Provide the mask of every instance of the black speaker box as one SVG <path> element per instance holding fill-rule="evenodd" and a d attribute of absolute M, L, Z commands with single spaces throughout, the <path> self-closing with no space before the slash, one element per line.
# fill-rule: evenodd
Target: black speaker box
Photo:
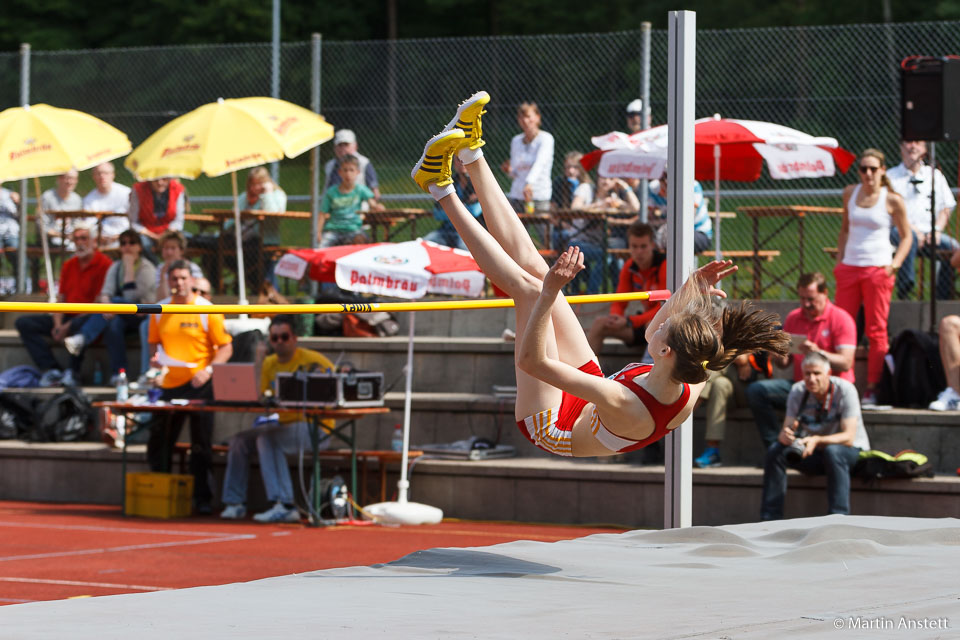
<path fill-rule="evenodd" d="M 960 140 L 960 58 L 934 58 L 909 58 L 901 68 L 901 140 L 947 141 Z"/>

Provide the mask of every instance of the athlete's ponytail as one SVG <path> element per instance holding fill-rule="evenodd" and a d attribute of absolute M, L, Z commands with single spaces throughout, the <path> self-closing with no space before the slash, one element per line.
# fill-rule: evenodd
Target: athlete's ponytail
<path fill-rule="evenodd" d="M 685 286 L 676 294 L 681 297 L 674 302 L 675 313 L 670 317 L 666 342 L 675 354 L 674 370 L 671 377 L 679 382 L 696 383 L 707 381 L 709 375 L 708 370 L 721 371 L 739 355 L 765 349 L 785 356 L 789 351 L 790 340 L 788 335 L 779 329 L 779 321 L 776 314 L 763 311 L 746 302 L 719 311 L 714 307 L 698 272 L 691 276 L 699 286 Z"/>

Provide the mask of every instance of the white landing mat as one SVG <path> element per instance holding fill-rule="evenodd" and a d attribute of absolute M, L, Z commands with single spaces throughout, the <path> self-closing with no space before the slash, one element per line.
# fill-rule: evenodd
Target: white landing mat
<path fill-rule="evenodd" d="M 509 638 L 715 638 L 779 640 L 785 638 L 960 638 L 960 520 L 828 516 L 777 522 L 598 535 L 555 543 L 521 541 L 488 547 L 434 549 L 413 554 L 384 565 L 335 569 L 222 586 L 6 606 L 0 608 L 0 638 L 143 639 L 187 638 Z"/>

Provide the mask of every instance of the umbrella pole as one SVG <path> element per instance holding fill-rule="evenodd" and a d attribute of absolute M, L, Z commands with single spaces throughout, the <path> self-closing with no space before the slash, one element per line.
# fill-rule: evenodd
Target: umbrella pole
<path fill-rule="evenodd" d="M 54 303 L 57 299 L 57 295 L 53 278 L 51 261 L 45 224 L 40 186 L 38 177 L 34 177 L 34 183 L 37 201 L 36 214 L 36 219 L 40 234 L 45 265 L 45 269 L 47 280 L 48 296 L 49 302 Z"/>
<path fill-rule="evenodd" d="M 247 304 L 246 291 L 242 237 L 241 221 L 240 214 L 236 171 L 231 171 L 231 178 L 233 197 L 233 203 L 235 227 L 237 266 L 237 272 L 239 296 L 239 304 L 243 305 Z"/>
<path fill-rule="evenodd" d="M 720 145 L 714 144 L 715 183 L 715 260 L 722 260 L 720 229 L 721 226 L 719 180 L 720 182 L 720 155 L 721 157 Z"/>
<path fill-rule="evenodd" d="M 400 478 L 398 482 L 398 503 L 404 503 L 408 502 L 409 481 L 407 476 L 412 396 L 413 361 L 415 313 L 411 312 L 409 316 L 409 334 L 407 354 L 403 430 L 403 439 Z"/>

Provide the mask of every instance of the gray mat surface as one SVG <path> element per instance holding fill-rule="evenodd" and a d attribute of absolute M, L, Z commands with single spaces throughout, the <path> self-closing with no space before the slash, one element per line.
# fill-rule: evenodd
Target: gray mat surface
<path fill-rule="evenodd" d="M 0 607 L 0 638 L 148 639 L 159 638 L 648 638 L 959 638 L 960 630 L 960 520 L 829 516 L 767 523 L 592 535 L 578 540 L 548 543 L 522 541 L 487 547 L 434 549 L 415 553 L 388 564 L 328 570 L 230 585 Z"/>

